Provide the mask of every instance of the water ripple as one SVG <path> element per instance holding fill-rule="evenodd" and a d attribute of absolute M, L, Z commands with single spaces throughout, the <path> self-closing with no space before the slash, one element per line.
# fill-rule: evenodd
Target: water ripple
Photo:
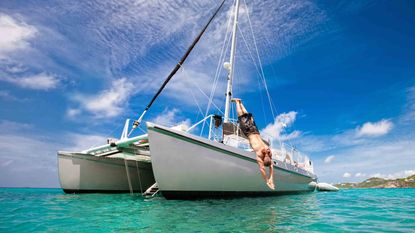
<path fill-rule="evenodd" d="M 133 197 L 127 194 L 118 194 L 114 195 L 102 194 L 67 195 L 56 189 L 0 189 L 0 232 L 26 232 L 30 231 L 53 232 L 72 232 L 76 231 L 85 232 L 129 232 L 133 231 L 150 232 L 304 232 L 415 232 L 415 189 L 373 189 L 345 190 L 335 193 L 314 193 L 261 198 L 247 198 L 220 200 L 179 201 L 168 201 L 161 197 L 148 200 L 138 197 Z"/>

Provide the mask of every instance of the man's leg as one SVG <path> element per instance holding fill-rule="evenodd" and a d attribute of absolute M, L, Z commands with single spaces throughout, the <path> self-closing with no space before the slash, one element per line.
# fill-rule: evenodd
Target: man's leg
<path fill-rule="evenodd" d="M 239 102 L 240 108 L 241 108 L 243 113 L 248 113 L 248 112 L 242 103 L 241 99 Z"/>
<path fill-rule="evenodd" d="M 244 114 L 248 113 L 246 109 L 242 103 L 241 99 L 235 98 L 233 98 L 232 101 L 235 102 L 236 106 L 237 115 L 240 116 Z"/>
<path fill-rule="evenodd" d="M 239 105 L 241 106 L 239 106 L 241 109 L 243 113 L 243 114 L 248 113 L 248 112 L 242 103 L 241 99 L 240 101 L 239 99 Z M 254 119 L 252 115 L 251 116 L 250 120 L 251 124 L 254 124 Z"/>

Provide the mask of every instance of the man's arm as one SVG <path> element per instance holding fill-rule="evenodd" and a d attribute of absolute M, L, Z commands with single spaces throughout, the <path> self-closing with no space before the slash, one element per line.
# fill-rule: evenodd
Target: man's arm
<path fill-rule="evenodd" d="M 273 167 L 272 163 L 270 167 L 270 171 L 269 180 L 268 178 L 267 183 L 268 187 L 274 190 L 275 190 L 275 187 L 273 177 Z"/>
<path fill-rule="evenodd" d="M 273 180 L 273 164 L 271 164 L 270 169 L 270 171 L 269 180 Z"/>
<path fill-rule="evenodd" d="M 259 156 L 256 156 L 257 164 L 258 162 L 260 172 L 265 181 L 267 181 L 266 171 L 265 168 L 264 164 L 262 160 Z"/>

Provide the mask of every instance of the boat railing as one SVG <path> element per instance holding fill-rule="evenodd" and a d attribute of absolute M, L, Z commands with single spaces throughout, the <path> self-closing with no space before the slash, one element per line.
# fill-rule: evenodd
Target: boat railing
<path fill-rule="evenodd" d="M 248 151 L 252 151 L 252 149 L 247 138 L 243 134 L 239 127 L 238 120 L 231 117 L 227 123 L 217 122 L 219 120 L 218 116 L 213 115 L 209 115 L 189 128 L 188 132 L 189 131 L 195 128 L 203 122 L 208 122 L 209 126 L 209 132 L 207 136 L 209 140 L 220 142 L 233 147 Z M 313 172 L 313 165 L 311 161 L 307 155 L 301 152 L 296 148 L 283 142 L 275 143 L 276 141 L 270 136 L 266 134 L 267 138 L 263 141 L 267 144 L 272 148 L 273 157 L 274 159 L 291 165 L 295 167 L 301 168 L 307 171 Z M 221 117 L 220 120 L 224 120 Z M 229 125 L 233 125 L 230 128 Z"/>
<path fill-rule="evenodd" d="M 282 142 L 281 141 L 279 149 L 273 149 L 273 154 L 277 160 L 283 161 L 284 162 L 311 172 L 313 172 L 313 165 L 311 161 L 307 155 L 301 152 L 296 148 L 292 146 Z M 275 148 L 277 147 L 272 147 Z"/>
<path fill-rule="evenodd" d="M 210 115 L 209 115 L 204 118 L 198 122 L 188 128 L 186 131 L 189 132 L 191 131 L 202 123 L 209 119 L 210 120 L 210 124 L 211 124 L 213 116 L 215 115 L 212 114 Z"/>
<path fill-rule="evenodd" d="M 213 115 L 209 115 L 192 126 L 186 131 L 189 132 L 199 126 L 204 122 L 208 124 L 209 131 L 207 135 L 204 135 L 210 140 L 220 142 L 230 146 L 238 148 L 247 151 L 252 151 L 248 139 L 243 134 L 239 127 L 238 120 L 231 117 L 227 123 L 222 122 L 223 118 Z M 289 164 L 295 167 L 301 168 L 309 172 L 313 172 L 313 164 L 307 155 L 301 152 L 296 148 L 283 142 L 279 142 L 278 140 L 273 140 L 272 136 L 266 135 L 266 139 L 263 139 L 265 143 L 269 145 L 272 149 L 273 159 Z M 199 135 L 202 136 L 203 132 Z"/>

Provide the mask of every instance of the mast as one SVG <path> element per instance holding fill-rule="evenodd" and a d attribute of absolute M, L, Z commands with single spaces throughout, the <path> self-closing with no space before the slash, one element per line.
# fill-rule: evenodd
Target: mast
<path fill-rule="evenodd" d="M 224 123 L 229 122 L 230 104 L 230 103 L 232 96 L 232 84 L 234 73 L 235 60 L 236 38 L 238 20 L 239 8 L 239 0 L 236 0 L 234 11 L 234 19 L 233 26 L 232 39 L 230 57 L 230 61 L 231 62 L 223 64 L 228 71 L 227 84 L 226 97 L 225 108 L 224 119 Z"/>

